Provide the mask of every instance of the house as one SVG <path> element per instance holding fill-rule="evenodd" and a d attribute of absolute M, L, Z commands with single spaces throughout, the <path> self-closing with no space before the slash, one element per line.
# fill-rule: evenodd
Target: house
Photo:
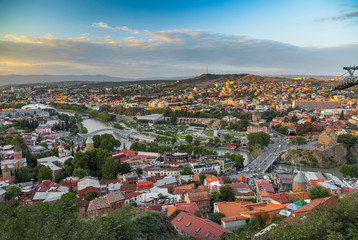
<path fill-rule="evenodd" d="M 275 193 L 275 192 L 271 183 L 268 181 L 264 179 L 258 179 L 256 183 L 256 185 L 257 199 L 263 202 L 268 200 L 267 196 Z"/>
<path fill-rule="evenodd" d="M 133 172 L 125 174 L 123 176 L 123 183 L 133 184 L 137 184 L 138 180 L 138 176 L 137 173 Z"/>
<path fill-rule="evenodd" d="M 270 202 L 274 204 L 284 204 L 292 202 L 299 200 L 293 195 L 289 194 L 285 192 L 280 193 L 274 194 L 268 196 L 269 203 Z"/>
<path fill-rule="evenodd" d="M 89 204 L 87 211 L 88 214 L 94 216 L 103 215 L 107 213 L 109 211 L 113 211 L 116 209 L 121 207 L 125 199 L 124 195 L 119 191 L 114 191 L 107 194 L 106 194 L 102 197 L 96 198 L 92 200 Z"/>
<path fill-rule="evenodd" d="M 186 153 L 177 153 L 169 152 L 165 152 L 163 155 L 164 162 L 188 162 L 189 160 L 189 155 Z"/>
<path fill-rule="evenodd" d="M 186 193 L 184 197 L 184 201 L 188 203 L 196 203 L 203 216 L 207 216 L 210 210 L 210 197 L 208 192 L 206 191 L 201 191 L 203 192 L 198 192 Z"/>
<path fill-rule="evenodd" d="M 321 206 L 328 207 L 337 205 L 339 203 L 337 199 L 335 197 L 331 196 L 330 197 L 320 198 L 312 200 L 312 201 L 304 206 L 301 207 L 295 211 L 294 212 L 295 216 L 297 217 L 301 217 L 313 211 L 317 208 Z"/>
<path fill-rule="evenodd" d="M 143 203 L 144 194 L 140 192 L 132 192 L 124 195 L 125 199 L 125 204 L 129 204 L 140 205 Z"/>
<path fill-rule="evenodd" d="M 224 233 L 231 233 L 231 231 L 224 228 L 218 224 L 213 222 L 209 220 L 198 217 L 186 212 L 180 212 L 171 222 L 174 227 L 180 234 L 187 235 L 191 236 L 198 239 L 222 239 Z"/>
<path fill-rule="evenodd" d="M 97 178 L 89 176 L 83 177 L 85 178 L 80 179 L 77 185 L 78 190 L 78 194 L 77 194 L 80 199 L 86 199 L 89 193 L 94 191 L 98 193 L 98 195 L 102 195 L 101 194 L 100 184 Z"/>
<path fill-rule="evenodd" d="M 140 181 L 138 182 L 137 183 L 137 189 L 138 191 L 154 187 L 154 185 L 152 181 Z"/>
<path fill-rule="evenodd" d="M 257 198 L 256 197 L 256 195 L 251 187 L 246 183 L 231 183 L 233 184 L 229 184 L 233 190 L 235 194 L 236 199 L 240 201 L 245 201 L 253 199 Z"/>
<path fill-rule="evenodd" d="M 167 216 L 169 217 L 176 211 L 183 211 L 191 213 L 191 214 L 195 214 L 196 211 L 200 211 L 196 203 L 175 203 L 175 205 L 174 206 L 170 206 L 168 207 Z"/>

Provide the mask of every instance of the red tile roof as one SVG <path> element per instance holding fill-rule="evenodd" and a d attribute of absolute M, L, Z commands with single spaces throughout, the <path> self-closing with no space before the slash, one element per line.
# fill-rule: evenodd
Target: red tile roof
<path fill-rule="evenodd" d="M 304 206 L 301 207 L 294 212 L 296 215 L 301 216 L 306 214 L 307 213 L 311 212 L 320 206 L 333 206 L 337 204 L 338 204 L 338 200 L 332 196 L 330 196 L 330 197 L 314 199 L 309 203 Z"/>
<path fill-rule="evenodd" d="M 295 197 L 294 196 L 284 192 L 283 193 L 273 194 L 268 196 L 268 198 L 280 203 L 280 204 L 284 204 L 289 202 L 292 201 L 292 202 L 300 199 L 297 198 Z"/>
<path fill-rule="evenodd" d="M 223 234 L 227 232 L 229 233 L 232 232 L 224 228 L 220 225 L 216 223 L 209 220 L 200 218 L 193 215 L 189 213 L 184 212 L 180 212 L 171 222 L 175 227 L 196 238 L 201 239 L 219 239 Z"/>

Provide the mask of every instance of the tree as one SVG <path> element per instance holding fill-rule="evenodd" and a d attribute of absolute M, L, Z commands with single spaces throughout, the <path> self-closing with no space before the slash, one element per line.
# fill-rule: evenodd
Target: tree
<path fill-rule="evenodd" d="M 219 197 L 220 201 L 235 201 L 236 199 L 235 194 L 231 186 L 230 185 L 226 185 L 220 188 L 220 193 Z"/>
<path fill-rule="evenodd" d="M 73 124 L 70 129 L 70 131 L 73 135 L 77 135 L 79 132 L 79 130 L 76 124 Z"/>
<path fill-rule="evenodd" d="M 107 159 L 103 165 L 102 166 L 102 178 L 107 179 L 114 179 L 116 176 L 117 168 L 117 164 L 114 160 L 113 158 L 107 158 Z"/>
<path fill-rule="evenodd" d="M 186 166 L 186 168 L 185 166 L 181 172 L 180 170 L 180 174 L 183 175 L 194 175 L 194 173 L 190 167 Z"/>
<path fill-rule="evenodd" d="M 147 148 L 146 145 L 137 141 L 133 143 L 132 142 L 130 149 L 130 150 L 139 151 L 146 151 Z"/>
<path fill-rule="evenodd" d="M 62 201 L 64 201 L 68 199 L 76 200 L 76 194 L 71 192 L 69 192 L 64 194 L 63 194 L 60 199 Z"/>
<path fill-rule="evenodd" d="M 96 148 L 100 148 L 109 151 L 113 151 L 114 149 L 114 147 L 120 147 L 121 143 L 119 140 L 115 139 L 113 135 L 111 134 L 103 134 L 101 135 L 97 135 L 93 136 L 92 140 L 93 140 L 95 149 Z"/>
<path fill-rule="evenodd" d="M 344 120 L 345 116 L 344 115 L 344 111 L 341 111 L 340 113 L 339 120 Z"/>
<path fill-rule="evenodd" d="M 34 178 L 34 173 L 31 169 L 24 167 L 22 167 L 15 171 L 15 179 L 17 183 L 27 182 Z"/>
<path fill-rule="evenodd" d="M 126 162 L 121 164 L 120 164 L 119 168 L 119 172 L 126 173 L 130 172 L 131 170 L 131 169 L 130 165 Z"/>
<path fill-rule="evenodd" d="M 185 141 L 189 144 L 193 141 L 193 137 L 190 135 L 186 135 L 185 137 Z"/>
<path fill-rule="evenodd" d="M 59 152 L 58 153 L 58 148 L 55 147 L 51 149 L 49 155 L 52 156 L 58 156 Z"/>
<path fill-rule="evenodd" d="M 137 167 L 135 170 L 135 171 L 139 176 L 139 174 L 143 174 L 143 170 L 141 168 Z"/>
<path fill-rule="evenodd" d="M 225 142 L 230 143 L 233 137 L 231 136 L 233 135 L 227 134 L 226 133 L 224 137 L 225 141 Z"/>
<path fill-rule="evenodd" d="M 22 194 L 21 190 L 22 189 L 15 186 L 16 185 L 12 185 L 7 188 L 5 197 L 8 201 L 9 200 L 16 196 L 20 196 Z"/>
<path fill-rule="evenodd" d="M 262 149 L 270 143 L 270 135 L 264 132 L 255 132 L 257 133 L 252 133 L 248 135 L 249 143 L 250 146 L 257 146 L 257 145 L 261 147 Z"/>
<path fill-rule="evenodd" d="M 91 192 L 89 192 L 86 199 L 88 201 L 90 201 L 100 196 L 99 195 L 97 192 L 93 191 Z"/>
<path fill-rule="evenodd" d="M 88 176 L 88 175 L 87 171 L 79 167 L 79 168 L 74 169 L 72 175 L 77 177 L 82 178 L 86 176 Z"/>
<path fill-rule="evenodd" d="M 53 174 L 51 168 L 48 166 L 44 167 L 46 166 L 41 166 L 41 168 L 39 170 L 38 177 L 37 177 L 40 182 L 43 180 L 49 180 L 53 178 Z"/>
<path fill-rule="evenodd" d="M 48 148 L 48 144 L 46 142 L 42 142 L 37 145 L 45 147 L 47 150 Z"/>
<path fill-rule="evenodd" d="M 202 217 L 202 214 L 200 210 L 196 210 L 194 214 L 194 215 L 198 217 Z"/>
<path fill-rule="evenodd" d="M 352 176 L 352 165 L 344 164 L 339 167 L 339 171 L 341 172 L 344 177 L 350 176 L 351 178 Z"/>
<path fill-rule="evenodd" d="M 218 212 L 219 213 L 215 213 L 211 214 L 210 219 L 212 221 L 216 223 L 221 225 L 221 219 L 226 216 L 222 213 Z"/>
<path fill-rule="evenodd" d="M 306 143 L 306 138 L 302 136 L 297 136 L 296 138 L 292 139 L 292 143 L 296 143 L 301 145 Z"/>
<path fill-rule="evenodd" d="M 311 200 L 319 198 L 323 198 L 326 197 L 331 196 L 331 195 L 328 189 L 326 189 L 318 185 L 314 185 L 316 186 L 312 186 L 309 190 L 308 196 Z"/>
<path fill-rule="evenodd" d="M 88 129 L 86 127 L 82 126 L 81 129 L 81 133 L 88 133 Z"/>
<path fill-rule="evenodd" d="M 214 141 L 216 145 L 220 143 L 220 138 L 218 137 L 214 137 Z"/>

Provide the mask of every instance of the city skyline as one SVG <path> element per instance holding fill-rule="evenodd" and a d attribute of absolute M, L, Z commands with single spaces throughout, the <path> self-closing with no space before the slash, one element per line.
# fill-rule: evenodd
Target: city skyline
<path fill-rule="evenodd" d="M 264 1 L 174 1 L 168 3 L 159 1 L 132 1 L 128 2 L 104 1 L 77 1 L 73 4 L 69 1 L 54 2 L 44 1 L 0 1 L 0 21 L 2 25 L 0 32 L 0 75 L 14 74 L 103 74 L 118 77 L 139 78 L 189 76 L 198 75 L 205 72 L 208 65 L 209 72 L 216 73 L 291 74 L 341 75 L 343 66 L 355 64 L 358 48 L 356 25 L 358 17 L 358 5 L 353 1 L 289 1 L 273 1 L 269 3 Z"/>

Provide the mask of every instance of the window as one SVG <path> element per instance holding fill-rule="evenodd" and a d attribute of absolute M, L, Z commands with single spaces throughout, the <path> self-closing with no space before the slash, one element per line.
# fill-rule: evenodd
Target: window
<path fill-rule="evenodd" d="M 197 233 L 200 231 L 201 227 L 199 227 L 194 231 Z"/>
<path fill-rule="evenodd" d="M 177 221 L 177 222 L 181 221 L 183 217 L 179 217 Z"/>
<path fill-rule="evenodd" d="M 192 222 L 188 222 L 186 225 L 186 227 L 189 227 L 190 226 Z"/>
<path fill-rule="evenodd" d="M 211 235 L 210 234 L 208 231 L 204 237 L 207 238 Z"/>

